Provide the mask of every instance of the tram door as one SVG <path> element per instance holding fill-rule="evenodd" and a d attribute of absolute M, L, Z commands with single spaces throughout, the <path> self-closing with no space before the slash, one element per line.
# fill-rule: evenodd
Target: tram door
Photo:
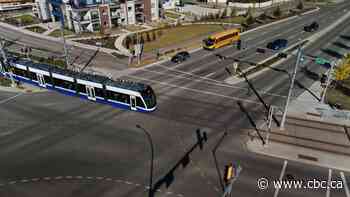
<path fill-rule="evenodd" d="M 90 86 L 86 86 L 86 91 L 88 99 L 91 100 L 96 101 L 96 99 L 94 87 Z"/>
<path fill-rule="evenodd" d="M 130 96 L 130 102 L 131 100 L 130 104 L 131 110 L 135 110 L 136 111 L 137 110 L 136 105 L 136 97 L 134 96 Z"/>
<path fill-rule="evenodd" d="M 36 76 L 37 74 L 38 85 L 42 87 L 46 87 L 46 82 L 45 84 L 44 76 L 41 74 L 37 73 Z"/>

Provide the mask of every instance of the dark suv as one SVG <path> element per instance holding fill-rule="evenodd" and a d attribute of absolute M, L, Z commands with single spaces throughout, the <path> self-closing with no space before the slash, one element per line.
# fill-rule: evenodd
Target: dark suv
<path fill-rule="evenodd" d="M 317 22 L 314 22 L 309 25 L 307 26 L 304 26 L 304 31 L 309 32 L 313 32 L 318 30 L 319 26 Z"/>
<path fill-rule="evenodd" d="M 267 44 L 267 48 L 274 50 L 279 50 L 279 49 L 287 47 L 288 43 L 289 42 L 285 39 L 278 39 L 274 41 Z"/>
<path fill-rule="evenodd" d="M 181 51 L 183 52 L 180 52 L 175 55 L 171 58 L 171 62 L 178 63 L 182 62 L 189 58 L 190 58 L 190 54 L 186 51 Z"/>

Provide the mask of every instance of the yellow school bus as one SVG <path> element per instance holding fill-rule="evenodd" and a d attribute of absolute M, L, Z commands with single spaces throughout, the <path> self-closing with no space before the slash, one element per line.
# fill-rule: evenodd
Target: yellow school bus
<path fill-rule="evenodd" d="M 218 48 L 234 43 L 236 41 L 240 40 L 240 29 L 236 28 L 232 28 L 234 29 L 230 29 L 223 32 L 216 33 L 212 35 L 210 35 L 207 39 L 203 40 L 203 48 L 212 50 Z"/>

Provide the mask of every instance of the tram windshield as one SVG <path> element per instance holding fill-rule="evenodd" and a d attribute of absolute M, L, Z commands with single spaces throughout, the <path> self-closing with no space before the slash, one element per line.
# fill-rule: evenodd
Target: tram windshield
<path fill-rule="evenodd" d="M 156 97 L 154 92 L 150 86 L 148 86 L 145 90 L 141 92 L 141 94 L 146 104 L 147 108 L 152 108 L 156 106 Z"/>

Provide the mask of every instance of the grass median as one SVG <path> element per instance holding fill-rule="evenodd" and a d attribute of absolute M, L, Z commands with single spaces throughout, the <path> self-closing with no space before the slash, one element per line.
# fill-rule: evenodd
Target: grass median
<path fill-rule="evenodd" d="M 53 31 L 49 34 L 49 36 L 56 37 L 61 37 L 61 30 L 59 29 L 57 29 Z M 74 33 L 75 32 L 65 29 L 64 32 L 64 36 L 73 35 Z"/>
<path fill-rule="evenodd" d="M 155 49 L 159 49 L 169 47 L 175 45 L 182 44 L 182 45 L 189 40 L 198 38 L 202 36 L 208 35 L 214 32 L 222 31 L 225 29 L 220 25 L 187 25 L 185 26 L 180 26 L 165 28 L 161 30 L 163 31 L 162 36 L 161 36 L 157 39 L 153 41 L 145 43 L 144 50 L 146 52 L 151 52 Z"/>

